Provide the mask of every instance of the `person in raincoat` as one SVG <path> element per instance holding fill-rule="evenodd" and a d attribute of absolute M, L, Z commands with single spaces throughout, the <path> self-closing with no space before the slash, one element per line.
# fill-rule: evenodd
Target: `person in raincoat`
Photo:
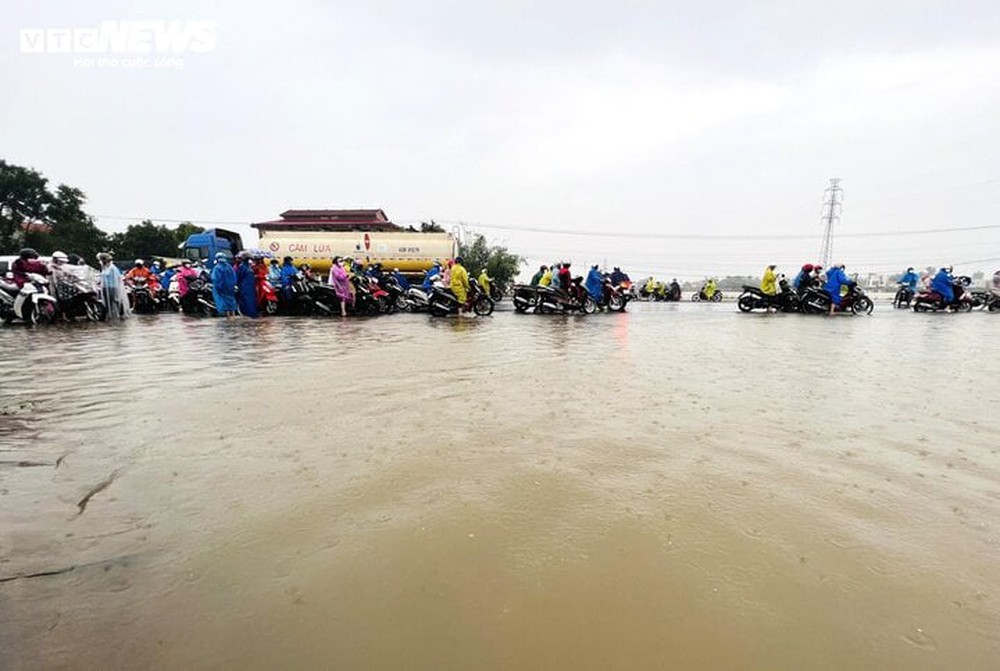
<path fill-rule="evenodd" d="M 913 267 L 909 267 L 904 274 L 899 277 L 897 281 L 900 285 L 907 287 L 911 293 L 915 293 L 919 279 L 920 279 Z"/>
<path fill-rule="evenodd" d="M 538 285 L 541 286 L 550 286 L 552 282 L 554 268 L 554 264 L 553 267 L 542 267 L 546 269 L 545 270 L 539 280 Z"/>
<path fill-rule="evenodd" d="M 238 301 L 240 313 L 246 317 L 254 318 L 258 317 L 257 294 L 257 281 L 254 269 L 249 254 L 243 253 L 239 264 L 236 270 L 236 283 L 239 293 Z"/>
<path fill-rule="evenodd" d="M 853 284 L 847 276 L 845 272 L 845 266 L 842 264 L 834 264 L 827 272 L 827 278 L 824 290 L 828 293 L 831 302 L 829 315 L 833 315 L 836 309 L 840 307 L 841 303 L 841 288 Z"/>
<path fill-rule="evenodd" d="M 128 305 L 127 296 L 122 272 L 112 263 L 112 255 L 103 251 L 97 257 L 101 267 L 100 272 L 100 284 L 102 298 L 107 310 L 108 318 L 127 319 L 131 313 Z"/>
<path fill-rule="evenodd" d="M 491 285 L 492 279 L 488 276 L 486 268 L 484 268 L 477 279 L 480 287 L 487 296 L 491 296 Z"/>
<path fill-rule="evenodd" d="M 405 292 L 411 288 L 410 282 L 408 280 L 401 272 L 398 268 L 394 268 L 392 274 L 393 277 L 399 285 L 401 289 Z"/>
<path fill-rule="evenodd" d="M 596 303 L 600 304 L 603 298 L 604 286 L 603 274 L 599 270 L 596 263 L 589 270 L 585 283 L 586 289 Z"/>
<path fill-rule="evenodd" d="M 777 276 L 775 272 L 776 265 L 768 265 L 764 272 L 760 285 L 760 291 L 768 297 L 768 305 L 766 311 L 771 312 L 773 308 L 772 300 L 777 294 Z"/>
<path fill-rule="evenodd" d="M 951 273 L 951 267 L 942 267 L 934 277 L 931 283 L 931 290 L 941 295 L 947 305 L 952 304 L 955 300 L 953 287 L 954 279 Z"/>
<path fill-rule="evenodd" d="M 704 286 L 703 291 L 705 295 L 707 300 L 710 301 L 716 292 L 717 288 L 716 280 L 710 277 Z"/>
<path fill-rule="evenodd" d="M 468 274 L 462 263 L 462 257 L 456 257 L 451 267 L 450 279 L 450 283 L 449 287 L 456 297 L 459 303 L 459 315 L 464 314 L 466 310 L 466 303 L 468 299 L 468 292 L 470 289 Z"/>
<path fill-rule="evenodd" d="M 181 268 L 177 271 L 176 276 L 178 280 L 178 293 L 180 298 L 184 298 L 189 290 L 189 283 L 199 277 L 199 273 L 190 260 L 186 259 L 182 261 Z"/>
<path fill-rule="evenodd" d="M 291 303 L 293 295 L 293 286 L 298 272 L 293 264 L 293 258 L 287 255 L 283 260 L 280 270 L 279 281 L 280 291 L 282 296 L 286 302 Z"/>
<path fill-rule="evenodd" d="M 353 305 L 354 297 L 352 290 L 351 283 L 347 273 L 343 266 L 341 257 L 338 256 L 333 258 L 330 272 L 328 278 L 328 284 L 333 287 L 339 301 L 341 316 L 346 316 L 347 305 Z"/>
<path fill-rule="evenodd" d="M 237 305 L 235 295 L 237 276 L 235 271 L 223 252 L 219 252 L 216 256 L 216 261 L 211 273 L 212 291 L 217 313 L 230 319 L 234 317 L 237 310 Z"/>
<path fill-rule="evenodd" d="M 532 277 L 530 281 L 530 286 L 538 286 L 542 278 L 548 270 L 547 266 L 541 265 L 539 269 Z"/>
<path fill-rule="evenodd" d="M 434 282 L 440 274 L 441 270 L 441 265 L 439 261 L 435 261 L 431 268 L 426 271 L 422 285 L 423 290 L 428 293 L 432 291 Z"/>

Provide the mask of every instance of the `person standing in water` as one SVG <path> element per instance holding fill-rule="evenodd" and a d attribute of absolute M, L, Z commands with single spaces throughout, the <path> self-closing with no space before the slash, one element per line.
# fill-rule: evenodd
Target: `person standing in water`
<path fill-rule="evenodd" d="M 328 279 L 328 283 L 333 287 L 339 301 L 341 316 L 346 317 L 347 305 L 353 305 L 353 297 L 350 280 L 343 266 L 341 257 L 338 256 L 333 258 L 331 268 Z"/>
<path fill-rule="evenodd" d="M 216 256 L 215 263 L 211 275 L 213 297 L 216 305 L 216 310 L 219 315 L 225 315 L 227 319 L 233 319 L 237 310 L 237 305 L 235 297 L 235 292 L 237 281 L 237 274 L 223 252 L 219 252 Z"/>
<path fill-rule="evenodd" d="M 257 294 L 257 284 L 255 270 L 251 263 L 250 255 L 242 251 L 240 262 L 236 270 L 236 282 L 239 292 L 239 311 L 243 316 L 253 318 L 258 317 Z"/>

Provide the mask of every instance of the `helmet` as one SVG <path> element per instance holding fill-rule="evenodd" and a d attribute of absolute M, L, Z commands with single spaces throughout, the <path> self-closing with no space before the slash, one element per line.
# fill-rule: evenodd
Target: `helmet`
<path fill-rule="evenodd" d="M 139 266 L 143 266 L 144 264 L 144 260 L 140 258 L 138 258 L 134 261 L 134 265 Z"/>
<path fill-rule="evenodd" d="M 193 262 L 189 259 L 183 259 L 181 263 L 182 266 L 191 266 Z"/>
<path fill-rule="evenodd" d="M 54 251 L 51 258 L 55 262 L 62 263 L 70 261 L 68 255 L 61 251 Z"/>
<path fill-rule="evenodd" d="M 226 254 L 223 252 L 217 252 L 215 256 L 216 259 L 222 259 L 226 258 Z"/>
<path fill-rule="evenodd" d="M 806 264 L 802 265 L 802 271 L 807 273 L 813 271 L 814 267 L 812 264 Z"/>
<path fill-rule="evenodd" d="M 37 251 L 32 248 L 25 248 L 20 251 L 19 257 L 23 260 L 32 259 L 37 259 L 39 255 Z"/>
<path fill-rule="evenodd" d="M 112 257 L 111 253 L 106 252 L 102 252 L 97 255 L 98 261 L 103 262 L 107 261 L 111 261 Z"/>

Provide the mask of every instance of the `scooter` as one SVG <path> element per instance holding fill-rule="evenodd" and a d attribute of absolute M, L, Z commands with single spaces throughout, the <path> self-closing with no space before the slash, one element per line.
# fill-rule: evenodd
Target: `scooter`
<path fill-rule="evenodd" d="M 53 278 L 56 296 L 58 300 L 60 311 L 66 319 L 72 321 L 79 317 L 91 321 L 104 321 L 107 317 L 107 309 L 100 297 L 97 271 L 85 265 L 72 265 L 64 264 L 53 269 Z"/>
<path fill-rule="evenodd" d="M 52 323 L 57 319 L 59 312 L 57 298 L 50 294 L 48 288 L 48 280 L 42 275 L 35 273 L 27 273 L 27 280 L 20 289 L 14 283 L 0 282 L 0 289 L 14 299 L 10 314 L 4 317 L 6 323 L 18 318 L 28 325 L 34 325 L 40 323 Z"/>
<path fill-rule="evenodd" d="M 470 289 L 464 307 L 455 295 L 451 290 L 440 287 L 435 287 L 429 299 L 429 310 L 432 315 L 440 317 L 459 313 L 460 307 L 471 308 L 477 316 L 487 316 L 493 313 L 494 307 L 494 301 L 484 293 L 476 280 L 470 279 Z"/>

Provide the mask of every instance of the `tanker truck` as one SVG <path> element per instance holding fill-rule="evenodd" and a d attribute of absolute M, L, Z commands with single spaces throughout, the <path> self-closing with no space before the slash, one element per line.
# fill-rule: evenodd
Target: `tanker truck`
<path fill-rule="evenodd" d="M 457 256 L 457 242 L 450 233 L 431 233 L 400 231 L 330 231 L 260 230 L 260 249 L 270 253 L 279 260 L 287 256 L 292 257 L 296 265 L 307 262 L 315 271 L 328 272 L 334 256 L 350 257 L 365 265 L 379 263 L 386 269 L 398 268 L 402 273 L 413 274 L 422 273 L 431 267 L 435 260 L 443 260 Z"/>

